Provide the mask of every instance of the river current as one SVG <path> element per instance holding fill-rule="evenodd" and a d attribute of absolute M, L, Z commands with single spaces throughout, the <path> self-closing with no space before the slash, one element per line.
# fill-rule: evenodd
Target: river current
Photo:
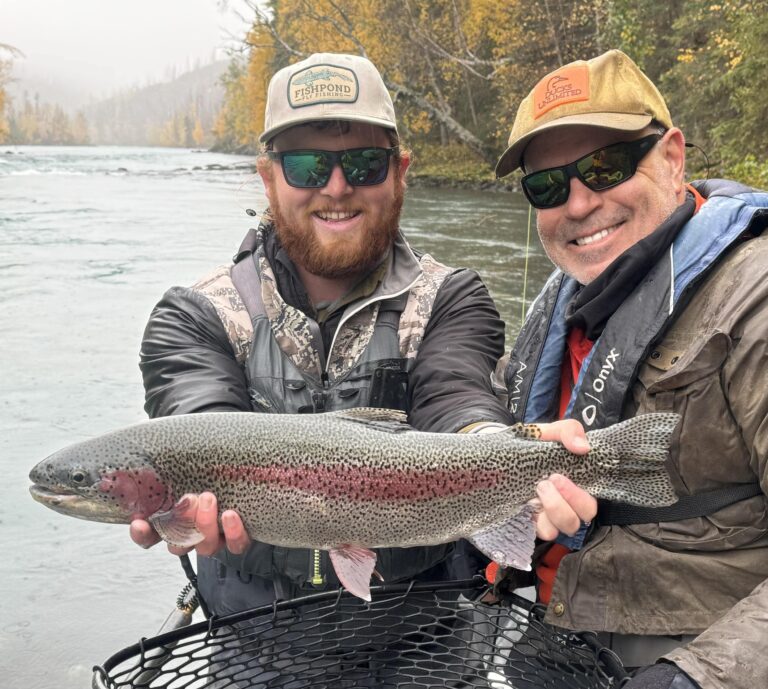
<path fill-rule="evenodd" d="M 190 284 L 219 264 L 228 262 L 253 221 L 244 211 L 266 206 L 261 183 L 252 170 L 252 158 L 182 149 L 111 147 L 0 147 L 0 479 L 2 487 L 0 507 L 0 686 L 16 689 L 76 689 L 90 686 L 91 669 L 118 650 L 156 633 L 186 581 L 177 560 L 161 546 L 145 551 L 130 542 L 126 527 L 75 520 L 47 510 L 28 497 L 28 470 L 38 461 L 62 446 L 144 419 L 143 394 L 137 362 L 142 329 L 151 310 L 168 286 Z M 523 298 L 523 277 L 527 274 L 526 301 L 530 303 L 550 269 L 532 227 L 528 263 L 525 259 L 529 233 L 527 204 L 520 193 L 413 188 L 407 192 L 401 227 L 412 245 L 450 265 L 476 268 L 487 283 L 512 336 L 520 326 Z"/>

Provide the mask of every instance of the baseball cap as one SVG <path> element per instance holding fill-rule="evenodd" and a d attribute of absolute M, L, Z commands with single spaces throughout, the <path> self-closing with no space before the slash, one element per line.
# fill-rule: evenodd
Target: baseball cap
<path fill-rule="evenodd" d="M 316 53 L 301 61 L 279 70 L 272 78 L 269 84 L 265 112 L 265 129 L 258 139 L 264 143 L 286 129 L 299 124 L 320 120 L 341 120 L 366 123 L 397 131 L 394 107 L 389 93 L 379 72 L 369 59 L 357 55 L 334 53 Z"/>
<path fill-rule="evenodd" d="M 658 89 L 628 56 L 619 50 L 611 50 L 588 61 L 581 60 L 570 63 L 552 72 L 540 80 L 519 106 L 508 142 L 508 146 L 495 167 L 496 177 L 503 177 L 521 166 L 524 149 L 533 137 L 547 130 L 568 125 L 589 125 L 627 131 L 639 131 L 655 120 L 667 128 L 673 127 L 668 108 Z"/>

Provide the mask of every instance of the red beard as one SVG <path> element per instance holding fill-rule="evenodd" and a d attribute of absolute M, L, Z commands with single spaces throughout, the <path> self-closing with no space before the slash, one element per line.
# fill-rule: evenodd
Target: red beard
<path fill-rule="evenodd" d="M 273 198 L 270 208 L 276 232 L 281 244 L 293 262 L 314 275 L 331 279 L 361 275 L 376 266 L 395 241 L 399 231 L 399 220 L 405 193 L 399 179 L 395 179 L 393 199 L 378 219 L 369 218 L 364 228 L 353 237 L 340 237 L 334 241 L 321 243 L 316 236 L 309 220 L 298 225 L 287 220 L 277 198 Z"/>

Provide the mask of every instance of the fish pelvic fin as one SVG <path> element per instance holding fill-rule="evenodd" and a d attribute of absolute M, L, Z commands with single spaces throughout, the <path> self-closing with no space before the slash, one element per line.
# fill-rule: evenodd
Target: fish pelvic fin
<path fill-rule="evenodd" d="M 675 430 L 680 419 L 677 413 L 650 413 L 637 416 L 605 428 L 590 431 L 586 434 L 591 447 L 590 456 L 611 455 L 613 459 L 605 471 L 596 478 L 591 486 L 582 486 L 596 497 L 650 507 L 668 506 L 678 499 L 665 465 Z"/>
<path fill-rule="evenodd" d="M 204 540 L 204 536 L 196 527 L 194 519 L 194 513 L 190 514 L 189 509 L 191 501 L 185 496 L 168 511 L 157 512 L 149 517 L 148 520 L 163 540 L 171 545 L 182 547 L 193 547 Z"/>
<path fill-rule="evenodd" d="M 373 551 L 362 547 L 352 546 L 340 546 L 329 551 L 330 558 L 337 576 L 344 588 L 354 595 L 366 601 L 371 601 L 370 586 L 371 577 L 374 575 L 377 556 Z"/>
<path fill-rule="evenodd" d="M 487 556 L 503 567 L 512 567 L 520 570 L 529 571 L 534 550 L 536 530 L 535 516 L 540 510 L 540 504 L 533 502 L 524 505 L 510 518 L 502 522 L 488 527 L 470 536 L 468 540 Z"/>

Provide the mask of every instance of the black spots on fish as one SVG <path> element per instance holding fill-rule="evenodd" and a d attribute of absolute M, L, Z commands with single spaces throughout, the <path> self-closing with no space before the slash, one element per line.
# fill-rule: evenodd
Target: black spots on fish
<path fill-rule="evenodd" d="M 540 426 L 536 424 L 529 424 L 517 423 L 512 426 L 515 433 L 518 438 L 526 440 L 537 440 L 541 438 L 542 432 Z"/>
<path fill-rule="evenodd" d="M 588 457 L 604 470 L 596 475 L 590 491 L 596 496 L 643 506 L 662 506 L 672 504 L 677 498 L 665 467 L 672 436 L 680 417 L 671 413 L 653 413 L 638 416 L 606 428 L 588 432 L 587 437 L 592 447 Z"/>

